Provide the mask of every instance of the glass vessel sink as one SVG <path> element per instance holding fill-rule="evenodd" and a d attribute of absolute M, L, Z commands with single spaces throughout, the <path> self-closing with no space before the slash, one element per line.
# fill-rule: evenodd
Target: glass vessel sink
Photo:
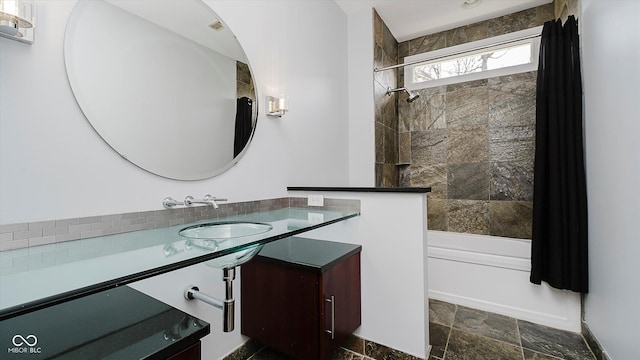
<path fill-rule="evenodd" d="M 190 226 L 182 229 L 179 231 L 179 235 L 191 239 L 212 240 L 218 242 L 231 239 L 261 234 L 269 231 L 273 229 L 272 225 L 264 223 L 250 222 L 218 222 L 214 223 L 208 223 Z"/>
<path fill-rule="evenodd" d="M 242 264 L 252 259 L 256 255 L 260 252 L 264 245 L 260 244 L 228 255 L 222 256 L 206 262 L 204 263 L 209 266 L 220 269 L 231 268 Z"/>
<path fill-rule="evenodd" d="M 220 250 L 221 244 L 224 244 L 223 248 L 227 248 L 228 242 L 234 243 L 234 239 L 247 237 L 265 233 L 273 229 L 273 226 L 269 224 L 253 222 L 217 222 L 191 226 L 184 228 L 179 231 L 179 235 L 188 238 L 184 248 L 188 249 L 195 247 L 203 250 L 214 251 Z M 259 244 L 228 255 L 222 256 L 205 263 L 209 266 L 222 269 L 235 267 L 250 260 L 261 250 L 263 245 Z"/>

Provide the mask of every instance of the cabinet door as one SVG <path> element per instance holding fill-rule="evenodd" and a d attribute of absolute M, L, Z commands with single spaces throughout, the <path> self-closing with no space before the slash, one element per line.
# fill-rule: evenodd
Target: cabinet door
<path fill-rule="evenodd" d="M 321 336 L 321 359 L 328 359 L 332 353 L 340 347 L 345 341 L 361 324 L 361 294 L 360 271 L 360 254 L 358 253 L 328 270 L 322 274 L 321 299 L 321 320 L 323 332 Z"/>
<path fill-rule="evenodd" d="M 279 265 L 255 258 L 241 266 L 241 322 L 242 334 L 254 338 L 260 342 L 284 353 L 299 359 L 316 359 L 320 351 L 318 339 L 320 335 L 320 321 L 318 303 L 320 297 L 319 288 L 319 274 L 299 268 Z"/>
<path fill-rule="evenodd" d="M 201 360 L 201 343 L 199 340 L 198 342 L 167 358 L 167 360 Z"/>

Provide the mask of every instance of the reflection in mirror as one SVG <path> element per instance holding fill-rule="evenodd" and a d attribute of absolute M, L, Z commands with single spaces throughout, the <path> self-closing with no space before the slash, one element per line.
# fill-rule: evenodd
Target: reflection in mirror
<path fill-rule="evenodd" d="M 75 5 L 67 26 L 64 50 L 67 73 L 74 95 L 84 114 L 98 134 L 119 154 L 141 168 L 164 177 L 182 180 L 204 179 L 221 173 L 236 163 L 248 145 L 255 129 L 257 117 L 257 107 L 254 82 L 246 56 L 233 34 L 212 9 L 199 0 L 133 0 L 81 0 Z"/>

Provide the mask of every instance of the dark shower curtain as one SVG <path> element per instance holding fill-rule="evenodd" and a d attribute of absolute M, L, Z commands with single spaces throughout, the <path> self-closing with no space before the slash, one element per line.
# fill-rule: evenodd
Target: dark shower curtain
<path fill-rule="evenodd" d="M 540 284 L 543 280 L 553 287 L 584 293 L 588 292 L 587 211 L 586 184 L 583 147 L 582 91 L 577 20 L 571 15 L 564 25 L 558 20 L 545 23 L 542 32 L 537 83 L 536 118 L 536 144 L 534 176 L 532 246 L 531 260 L 532 264 L 530 279 L 531 283 Z"/>
<path fill-rule="evenodd" d="M 234 148 L 234 158 L 243 150 L 251 135 L 252 130 L 252 126 L 251 122 L 252 118 L 252 99 L 245 97 L 237 98 L 237 103 L 235 125 Z"/>

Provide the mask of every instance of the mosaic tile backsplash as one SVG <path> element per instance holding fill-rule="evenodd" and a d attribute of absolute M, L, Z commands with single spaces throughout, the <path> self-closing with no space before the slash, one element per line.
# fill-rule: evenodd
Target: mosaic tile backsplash
<path fill-rule="evenodd" d="M 433 190 L 428 196 L 428 229 L 529 239 L 531 235 L 535 130 L 536 71 L 525 73 L 418 90 L 420 97 L 410 105 L 401 97 L 382 97 L 376 83 L 376 160 L 380 151 L 385 161 L 383 167 L 376 161 L 376 183 L 382 186 L 421 187 L 430 186 Z M 404 57 L 538 26 L 554 18 L 554 4 L 542 6 L 398 43 L 397 62 L 402 62 Z M 386 156 L 392 154 L 383 144 L 396 141 L 397 185 L 394 185 L 393 173 L 386 168 Z M 384 124 L 397 124 L 397 138 L 391 141 L 386 138 L 395 135 L 390 131 L 378 134 L 378 109 Z M 397 74 L 385 75 L 394 80 L 397 87 L 404 87 L 404 69 L 400 68 Z M 385 29 L 385 25 L 375 25 L 380 19 L 374 14 L 376 49 L 378 48 L 377 29 Z M 392 121 L 394 110 L 398 116 Z"/>

